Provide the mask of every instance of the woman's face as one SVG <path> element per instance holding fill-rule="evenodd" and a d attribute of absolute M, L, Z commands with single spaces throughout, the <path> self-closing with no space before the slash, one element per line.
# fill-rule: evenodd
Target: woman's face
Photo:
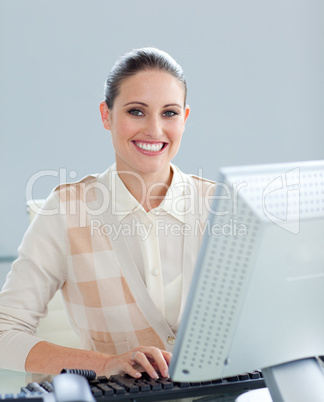
<path fill-rule="evenodd" d="M 142 176 L 148 174 L 167 174 L 170 170 L 170 162 L 176 154 L 179 148 L 186 121 L 189 114 L 189 107 L 184 108 L 184 89 L 181 83 L 169 73 L 157 70 L 144 70 L 124 80 L 121 85 L 112 109 L 108 109 L 105 102 L 101 103 L 100 108 L 104 127 L 111 132 L 113 145 L 115 150 L 117 171 L 131 171 Z"/>

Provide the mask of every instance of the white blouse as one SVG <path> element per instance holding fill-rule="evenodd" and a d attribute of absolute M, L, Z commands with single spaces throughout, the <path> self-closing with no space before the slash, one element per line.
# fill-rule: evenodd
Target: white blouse
<path fill-rule="evenodd" d="M 146 212 L 129 192 L 117 174 L 115 178 L 116 188 L 116 202 L 122 229 L 134 260 L 145 283 L 149 293 L 157 308 L 162 312 L 173 331 L 177 332 L 181 300 L 182 281 L 183 233 L 185 226 L 185 217 L 184 203 L 179 202 L 175 203 L 175 200 L 179 199 L 183 193 L 183 181 L 177 168 L 173 167 L 173 176 L 171 185 L 164 199 L 158 207 Z"/>

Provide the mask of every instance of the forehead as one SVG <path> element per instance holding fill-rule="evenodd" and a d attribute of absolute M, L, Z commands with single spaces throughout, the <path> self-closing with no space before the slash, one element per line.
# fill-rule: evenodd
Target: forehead
<path fill-rule="evenodd" d="M 116 101 L 118 100 L 122 102 L 127 98 L 135 98 L 132 100 L 142 101 L 160 98 L 163 103 L 170 103 L 179 102 L 183 104 L 185 94 L 185 90 L 182 82 L 168 72 L 157 70 L 144 70 L 124 79 L 121 83 Z"/>

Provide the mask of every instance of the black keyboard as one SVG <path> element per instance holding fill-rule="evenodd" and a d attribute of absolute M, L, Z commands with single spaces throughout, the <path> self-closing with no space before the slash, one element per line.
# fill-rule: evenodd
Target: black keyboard
<path fill-rule="evenodd" d="M 98 377 L 94 380 L 89 381 L 90 388 L 97 402 L 122 401 L 146 401 L 148 402 L 193 397 L 213 395 L 213 400 L 226 401 L 230 400 L 234 401 L 236 397 L 249 390 L 265 387 L 265 383 L 260 370 L 240 375 L 211 381 L 196 383 L 174 382 L 169 379 L 163 379 L 153 380 L 144 372 L 141 379 L 135 379 L 126 375 L 114 375 L 109 378 L 103 377 Z M 10 398 L 2 398 L 9 402 L 23 398 L 28 398 L 27 402 L 34 402 L 35 398 L 40 402 L 46 394 L 53 391 L 52 384 L 48 381 L 37 383 L 29 383 L 26 387 L 22 387 L 20 396 L 16 399 Z M 33 396 L 34 400 L 30 400 Z"/>

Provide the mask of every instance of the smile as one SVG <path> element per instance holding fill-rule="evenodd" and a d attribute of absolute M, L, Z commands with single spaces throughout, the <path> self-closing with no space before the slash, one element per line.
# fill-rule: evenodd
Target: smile
<path fill-rule="evenodd" d="M 158 152 L 167 144 L 163 142 L 155 143 L 150 143 L 133 141 L 134 144 L 139 148 L 144 151 L 153 152 Z"/>

